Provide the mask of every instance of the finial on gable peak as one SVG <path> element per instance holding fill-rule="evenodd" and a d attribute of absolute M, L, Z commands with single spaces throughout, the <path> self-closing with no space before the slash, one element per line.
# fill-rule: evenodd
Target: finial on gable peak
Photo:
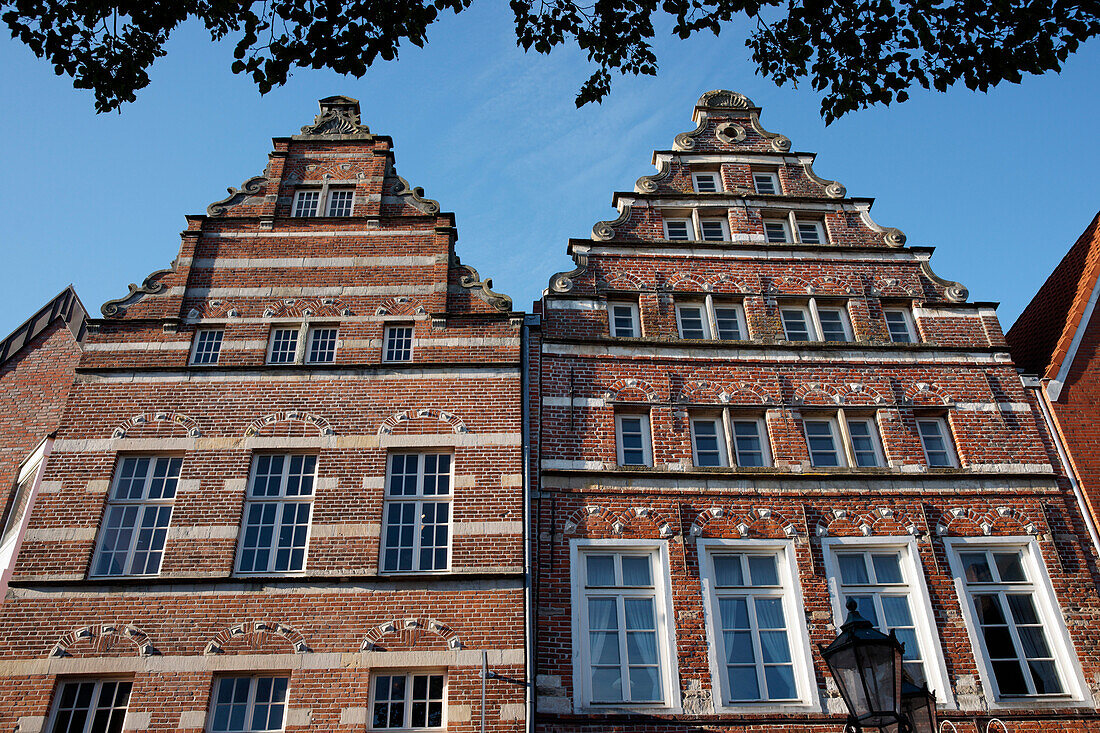
<path fill-rule="evenodd" d="M 302 127 L 300 135 L 345 135 L 370 134 L 369 128 L 361 124 L 359 100 L 341 95 L 337 95 L 318 100 L 320 112 L 316 117 L 313 124 Z"/>
<path fill-rule="evenodd" d="M 756 108 L 755 104 L 746 96 L 740 93 L 728 90 L 713 90 L 704 93 L 699 99 L 696 108 L 723 109 L 745 109 Z"/>

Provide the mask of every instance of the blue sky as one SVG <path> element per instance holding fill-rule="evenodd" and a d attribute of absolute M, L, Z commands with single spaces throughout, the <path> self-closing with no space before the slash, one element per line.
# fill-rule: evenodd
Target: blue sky
<path fill-rule="evenodd" d="M 184 26 L 172 38 L 168 56 L 154 67 L 152 84 L 119 114 L 95 115 L 91 98 L 11 39 L 0 39 L 1 151 L 6 173 L 0 180 L 4 228 L 0 236 L 0 336 L 5 335 L 71 281 L 90 312 L 174 259 L 186 213 L 197 213 L 264 167 L 272 136 L 290 134 L 313 119 L 317 98 L 340 93 L 360 99 L 366 124 L 394 139 L 398 172 L 458 216 L 460 256 L 526 310 L 554 272 L 573 267 L 564 252 L 568 237 L 587 237 L 594 222 L 612 217 L 611 191 L 631 190 L 636 177 L 652 172 L 651 150 L 669 148 L 676 133 L 692 129 L 691 110 L 701 92 L 719 87 L 741 91 L 763 107 L 762 124 L 791 138 L 794 150 L 819 152 L 816 173 L 845 183 L 850 195 L 876 197 L 873 215 L 880 224 L 905 230 L 910 244 L 937 246 L 933 269 L 968 286 L 972 300 L 999 301 L 1006 329 L 1100 207 L 1097 80 L 1100 76 L 1100 42 L 1087 43 L 1060 74 L 1033 78 L 980 95 L 961 88 L 942 94 L 916 92 L 909 103 L 853 113 L 826 129 L 811 89 L 780 89 L 755 75 L 736 27 L 718 39 L 706 35 L 684 43 L 664 35 L 656 47 L 662 67 L 658 78 L 616 78 L 609 100 L 577 111 L 572 98 L 590 70 L 580 51 L 562 49 L 549 56 L 523 53 L 515 47 L 510 14 L 503 3 L 481 3 L 432 27 L 426 49 L 409 48 L 357 81 L 325 71 L 299 70 L 287 85 L 261 97 L 248 79 L 230 74 L 231 45 L 211 45 L 200 29 Z"/>

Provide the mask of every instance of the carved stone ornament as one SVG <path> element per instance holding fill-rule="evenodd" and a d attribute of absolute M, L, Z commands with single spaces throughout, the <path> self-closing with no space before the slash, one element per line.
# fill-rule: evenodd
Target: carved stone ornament
<path fill-rule="evenodd" d="M 824 179 L 819 176 L 813 171 L 812 162 L 806 162 L 803 166 L 808 177 L 817 184 L 824 186 L 826 194 L 832 198 L 843 198 L 846 194 L 846 190 L 844 186 L 838 182 Z"/>
<path fill-rule="evenodd" d="M 206 210 L 209 216 L 225 215 L 228 209 L 241 203 L 247 198 L 261 193 L 267 181 L 265 176 L 256 176 L 247 180 L 238 188 L 228 187 L 227 190 L 229 195 L 223 199 L 210 204 Z"/>
<path fill-rule="evenodd" d="M 492 278 L 482 280 L 477 270 L 470 266 L 462 264 L 456 255 L 453 264 L 458 269 L 466 271 L 460 277 L 459 283 L 461 287 L 473 290 L 484 300 L 498 310 L 505 312 L 511 312 L 513 303 L 511 297 L 492 290 Z"/>
<path fill-rule="evenodd" d="M 697 106 L 702 107 L 732 109 L 746 109 L 757 106 L 746 96 L 739 93 L 727 90 L 714 90 L 704 93 L 698 100 Z"/>
<path fill-rule="evenodd" d="M 121 298 L 106 301 L 101 307 L 101 312 L 104 317 L 110 318 L 122 315 L 124 306 L 137 299 L 143 294 L 153 294 L 162 292 L 165 288 L 164 283 L 157 281 L 162 277 L 174 271 L 174 262 L 172 267 L 156 271 L 146 277 L 141 286 L 132 283 L 128 284 L 129 293 Z"/>
<path fill-rule="evenodd" d="M 639 193 L 653 193 L 657 191 L 661 180 L 668 178 L 671 172 L 671 164 L 669 160 L 665 159 L 660 161 L 658 173 L 652 175 L 639 177 L 636 182 L 635 187 L 635 191 Z"/>
<path fill-rule="evenodd" d="M 921 270 L 929 279 L 945 288 L 945 298 L 951 302 L 963 302 L 967 300 L 969 294 L 967 288 L 959 282 L 948 280 L 937 275 L 932 269 L 928 260 L 924 260 L 921 264 Z"/>
<path fill-rule="evenodd" d="M 574 254 L 574 261 L 577 265 L 576 269 L 566 272 L 555 273 L 551 278 L 549 284 L 550 291 L 561 293 L 567 292 L 573 288 L 575 278 L 584 273 L 587 268 L 587 254 Z"/>
<path fill-rule="evenodd" d="M 675 150 L 684 151 L 694 150 L 696 143 L 695 138 L 703 132 L 707 124 L 705 116 L 699 122 L 696 128 L 691 131 L 678 134 L 674 139 L 673 146 Z"/>
<path fill-rule="evenodd" d="M 782 135 L 768 131 L 761 124 L 758 116 L 755 112 L 750 115 L 750 122 L 754 130 L 762 137 L 770 140 L 770 145 L 775 152 L 785 153 L 790 151 L 791 147 L 791 140 Z"/>
<path fill-rule="evenodd" d="M 631 206 L 624 206 L 619 215 L 615 220 L 597 222 L 593 227 L 592 232 L 592 239 L 598 241 L 606 241 L 614 239 L 616 233 L 615 227 L 626 222 L 630 216 Z"/>
<path fill-rule="evenodd" d="M 746 129 L 741 125 L 731 122 L 721 123 L 716 129 L 715 132 L 716 137 L 721 141 L 728 144 L 732 144 L 744 141 L 747 135 Z"/>
<path fill-rule="evenodd" d="M 404 199 L 406 203 L 426 214 L 436 214 L 441 210 L 438 201 L 426 198 L 422 187 L 411 187 L 407 180 L 397 175 L 394 169 L 393 174 L 397 180 L 392 184 L 391 195 Z"/>
<path fill-rule="evenodd" d="M 360 108 L 358 100 L 343 96 L 334 96 L 319 100 L 320 113 L 316 116 L 313 124 L 301 127 L 301 135 L 370 135 L 369 127 L 361 124 L 360 117 Z"/>

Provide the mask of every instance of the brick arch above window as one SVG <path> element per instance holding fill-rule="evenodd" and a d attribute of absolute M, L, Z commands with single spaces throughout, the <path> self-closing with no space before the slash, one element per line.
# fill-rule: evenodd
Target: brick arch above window
<path fill-rule="evenodd" d="M 715 506 L 700 512 L 692 524 L 690 531 L 691 535 L 697 537 L 719 537 L 726 536 L 734 538 L 793 538 L 799 536 L 798 528 L 783 515 L 769 508 L 755 507 L 742 512 L 738 512 L 721 506 Z"/>
<path fill-rule="evenodd" d="M 792 397 L 792 403 L 798 405 L 812 405 L 825 406 L 838 405 L 842 403 L 842 397 L 840 391 L 834 386 L 823 383 L 805 383 L 798 386 L 795 390 Z"/>
<path fill-rule="evenodd" d="M 666 280 L 666 287 L 674 291 L 681 292 L 704 292 L 708 290 L 707 285 L 708 278 L 704 275 L 698 273 L 688 272 L 682 272 L 669 275 Z"/>
<path fill-rule="evenodd" d="M 231 653 L 253 653 L 273 644 L 288 646 L 293 653 L 303 653 L 311 651 L 302 634 L 291 626 L 279 622 L 267 621 L 243 622 L 219 631 L 206 645 L 203 654 L 208 655 Z"/>
<path fill-rule="evenodd" d="M 897 511 L 890 507 L 881 507 L 864 511 L 852 511 L 842 508 L 836 508 L 826 512 L 819 518 L 815 531 L 818 537 L 835 536 L 881 536 L 916 535 L 920 533 L 919 527 L 907 513 Z"/>
<path fill-rule="evenodd" d="M 764 287 L 765 292 L 772 294 L 805 295 L 813 294 L 814 290 L 812 285 L 804 279 L 792 276 L 787 276 L 778 278 L 770 278 L 766 280 Z"/>
<path fill-rule="evenodd" d="M 196 420 L 182 413 L 166 410 L 143 413 L 133 416 L 116 427 L 112 432 L 112 438 L 137 437 L 163 437 L 165 433 L 182 432 L 188 437 L 196 438 L 203 435 Z"/>
<path fill-rule="evenodd" d="M 983 512 L 973 508 L 953 507 L 942 512 L 935 527 L 936 534 L 942 536 L 987 536 L 1000 535 L 1004 536 L 1035 535 L 1039 533 L 1038 526 L 1030 517 L 1018 508 L 1003 506 Z"/>
<path fill-rule="evenodd" d="M 836 392 L 841 404 L 846 405 L 882 405 L 887 404 L 887 399 L 880 391 L 864 383 L 847 383 L 840 386 Z"/>
<path fill-rule="evenodd" d="M 687 379 L 683 384 L 676 399 L 679 402 L 699 404 L 767 405 L 776 402 L 761 383 L 740 381 L 734 382 L 721 382 L 717 380 L 702 377 Z"/>
<path fill-rule="evenodd" d="M 334 317 L 355 315 L 351 309 L 339 298 L 287 298 L 268 303 L 263 312 L 264 318 L 305 317 Z"/>
<path fill-rule="evenodd" d="M 740 294 L 751 294 L 759 292 L 759 286 L 754 286 L 747 284 L 745 280 L 726 274 L 719 274 L 707 277 L 705 281 L 705 289 L 709 291 L 717 293 Z"/>
<path fill-rule="evenodd" d="M 652 285 L 644 281 L 642 277 L 634 273 L 615 271 L 607 271 L 598 276 L 595 283 L 597 291 L 610 290 L 640 290 L 651 289 Z"/>
<path fill-rule="evenodd" d="M 427 315 L 427 311 L 419 300 L 402 296 L 389 298 L 382 302 L 376 310 L 374 314 L 380 316 L 389 315 Z"/>
<path fill-rule="evenodd" d="M 429 639 L 433 639 L 446 648 L 452 650 L 458 650 L 465 647 L 458 635 L 447 625 L 433 618 L 421 618 L 396 619 L 382 623 L 368 631 L 360 646 L 360 651 L 366 652 L 379 651 L 387 651 L 390 645 L 407 648 L 424 646 L 422 641 L 424 633 L 430 634 Z"/>
<path fill-rule="evenodd" d="M 63 635 L 54 645 L 48 655 L 52 657 L 79 656 L 104 656 L 110 654 L 120 642 L 139 656 L 148 656 L 158 653 L 147 634 L 136 626 L 129 624 L 116 625 L 106 624 L 77 628 Z"/>
<path fill-rule="evenodd" d="M 401 411 L 388 417 L 382 422 L 377 430 L 377 435 L 389 435 L 402 426 L 407 426 L 413 421 L 421 419 L 437 421 L 448 425 L 454 434 L 463 434 L 468 432 L 465 422 L 458 416 L 453 413 L 431 408 L 420 408 Z"/>
<path fill-rule="evenodd" d="M 606 401 L 653 402 L 660 401 L 660 391 L 647 381 L 635 378 L 620 378 L 611 383 L 605 391 L 603 396 Z"/>
<path fill-rule="evenodd" d="M 667 538 L 673 536 L 676 532 L 674 525 L 661 513 L 648 507 L 633 507 L 618 514 L 605 507 L 590 505 L 574 512 L 565 520 L 562 533 L 566 536 L 611 536 L 654 537 Z"/>
<path fill-rule="evenodd" d="M 278 437 L 302 436 L 315 430 L 322 436 L 329 436 L 334 435 L 335 431 L 328 420 L 323 417 L 302 411 L 292 410 L 269 414 L 254 421 L 247 426 L 244 432 L 244 437 Z"/>
<path fill-rule="evenodd" d="M 905 400 L 907 404 L 919 406 L 952 406 L 955 401 L 943 388 L 933 383 L 922 383 L 909 384 L 905 390 Z"/>
<path fill-rule="evenodd" d="M 817 294 L 826 294 L 849 295 L 859 290 L 843 279 L 830 276 L 820 276 L 809 281 L 810 292 Z"/>
<path fill-rule="evenodd" d="M 204 301 L 197 304 L 188 311 L 187 318 L 192 319 L 227 318 L 236 318 L 246 314 L 245 306 L 230 300 L 214 299 Z"/>
<path fill-rule="evenodd" d="M 916 297 L 922 296 L 922 291 L 918 283 L 905 283 L 897 278 L 878 278 L 874 280 L 872 288 L 872 294 L 877 296 Z"/>

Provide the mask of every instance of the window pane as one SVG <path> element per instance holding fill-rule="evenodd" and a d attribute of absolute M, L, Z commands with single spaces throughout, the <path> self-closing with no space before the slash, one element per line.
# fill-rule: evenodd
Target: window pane
<path fill-rule="evenodd" d="M 811 336 L 805 312 L 801 309 L 781 309 L 781 317 L 785 333 L 786 339 L 790 341 L 811 341 Z"/>
<path fill-rule="evenodd" d="M 857 467 L 879 467 L 879 461 L 876 441 L 870 420 L 848 420 L 849 433 L 852 441 L 852 445 Z"/>
<path fill-rule="evenodd" d="M 725 228 L 721 220 L 709 220 L 705 219 L 700 221 L 703 239 L 704 241 L 723 241 L 726 239 Z"/>
<path fill-rule="evenodd" d="M 899 559 L 897 553 L 881 554 L 876 553 L 871 556 L 877 582 L 880 583 L 903 583 Z"/>
<path fill-rule="evenodd" d="M 952 466 L 951 456 L 948 450 L 946 441 L 940 420 L 918 420 L 918 427 L 930 467 L 948 467 Z"/>
<path fill-rule="evenodd" d="M 682 305 L 677 307 L 677 312 L 679 317 L 680 333 L 681 338 L 690 339 L 703 339 L 707 338 L 706 328 L 704 322 L 705 317 L 703 311 L 703 307 L 694 305 Z"/>
<path fill-rule="evenodd" d="M 891 341 L 897 343 L 911 343 L 913 340 L 909 328 L 906 316 L 904 312 L 895 310 L 887 310 L 884 313 Z"/>
<path fill-rule="evenodd" d="M 386 329 L 384 352 L 384 361 L 393 362 L 411 361 L 413 326 L 391 326 Z"/>
<path fill-rule="evenodd" d="M 337 341 L 337 328 L 315 328 L 311 332 L 308 361 L 312 363 L 329 363 L 334 361 Z"/>
<path fill-rule="evenodd" d="M 334 190 L 330 189 L 328 200 L 328 216 L 351 216 L 354 196 L 354 191 L 350 190 Z"/>
<path fill-rule="evenodd" d="M 1022 564 L 1019 552 L 1003 553 L 994 551 L 993 556 L 1001 582 L 1026 582 L 1026 578 Z"/>
<path fill-rule="evenodd" d="M 621 559 L 623 586 L 634 587 L 649 586 L 653 585 L 650 569 L 650 555 L 639 556 L 623 555 Z"/>
<path fill-rule="evenodd" d="M 689 231 L 689 222 L 685 220 L 666 220 L 667 237 L 669 240 L 682 241 L 686 241 L 691 239 Z"/>
<path fill-rule="evenodd" d="M 317 215 L 317 210 L 320 194 L 319 190 L 301 191 L 297 192 L 293 214 L 294 217 L 311 217 Z"/>
<path fill-rule="evenodd" d="M 611 306 L 612 330 L 612 335 L 618 337 L 634 337 L 639 335 L 635 327 L 634 308 L 630 305 L 617 304 Z"/>
<path fill-rule="evenodd" d="M 713 555 L 713 561 L 716 585 L 720 587 L 735 587 L 745 585 L 741 559 L 742 555 Z"/>
<path fill-rule="evenodd" d="M 695 445 L 695 465 L 702 467 L 716 467 L 724 465 L 723 455 L 724 451 L 724 438 L 717 419 L 706 418 L 692 420 L 692 428 Z"/>
<path fill-rule="evenodd" d="M 823 237 L 821 225 L 817 223 L 798 222 L 798 230 L 801 243 L 815 244 L 819 244 L 823 243 Z"/>
<path fill-rule="evenodd" d="M 776 557 L 773 555 L 759 556 L 750 554 L 747 558 L 751 581 L 751 585 L 756 586 L 773 586 L 779 584 L 778 575 L 776 564 Z"/>
<path fill-rule="evenodd" d="M 620 422 L 620 432 L 622 465 L 646 465 L 646 459 L 644 442 L 645 436 L 643 432 L 643 417 L 621 417 Z"/>
<path fill-rule="evenodd" d="M 191 363 L 202 365 L 218 363 L 223 336 L 223 331 L 207 329 L 198 331 L 195 337 L 195 344 Z"/>
<path fill-rule="evenodd" d="M 384 571 L 430 571 L 445 570 L 449 565 L 450 526 L 451 516 L 449 499 L 452 458 L 451 454 L 421 453 L 394 453 L 389 456 L 382 550 L 382 566 Z M 433 500 L 418 501 L 419 497 Z"/>
<path fill-rule="evenodd" d="M 842 583 L 849 585 L 865 585 L 870 582 L 863 553 L 843 553 L 837 555 L 837 562 L 841 577 Z"/>
<path fill-rule="evenodd" d="M 788 233 L 787 223 L 783 221 L 764 221 L 765 238 L 768 243 L 786 243 L 790 241 Z"/>
<path fill-rule="evenodd" d="M 585 556 L 587 575 L 587 586 L 594 586 L 611 587 L 616 585 L 615 577 L 614 556 L 608 555 L 594 555 L 590 554 Z"/>
<path fill-rule="evenodd" d="M 741 333 L 740 321 L 737 308 L 733 307 L 715 307 L 715 318 L 718 331 L 718 338 L 722 340 L 739 340 L 745 337 Z"/>
<path fill-rule="evenodd" d="M 982 552 L 974 553 L 969 553 L 965 552 L 960 554 L 960 560 L 963 566 L 964 576 L 968 582 L 985 583 L 993 580 L 986 553 Z"/>
<path fill-rule="evenodd" d="M 841 465 L 840 459 L 835 442 L 831 423 L 827 421 L 804 421 L 812 465 L 816 467 L 836 467 Z"/>
<path fill-rule="evenodd" d="M 753 176 L 756 192 L 760 194 L 777 194 L 778 192 L 775 182 L 775 178 L 772 174 L 764 173 L 754 173 Z"/>
<path fill-rule="evenodd" d="M 285 363 L 293 363 L 296 357 L 298 337 L 299 333 L 298 329 L 273 329 L 271 339 L 271 346 L 269 362 L 274 364 Z"/>
<path fill-rule="evenodd" d="M 717 192 L 717 178 L 715 173 L 698 173 L 694 175 L 696 192 Z"/>
<path fill-rule="evenodd" d="M 849 338 L 847 333 L 844 314 L 840 309 L 824 308 L 819 308 L 818 314 L 822 329 L 822 334 L 823 340 L 833 342 L 848 342 Z"/>
<path fill-rule="evenodd" d="M 93 563 L 93 575 L 151 575 L 158 574 L 172 512 L 172 501 L 175 496 L 182 464 L 182 457 L 125 457 L 120 464 L 100 530 L 97 555 Z"/>

